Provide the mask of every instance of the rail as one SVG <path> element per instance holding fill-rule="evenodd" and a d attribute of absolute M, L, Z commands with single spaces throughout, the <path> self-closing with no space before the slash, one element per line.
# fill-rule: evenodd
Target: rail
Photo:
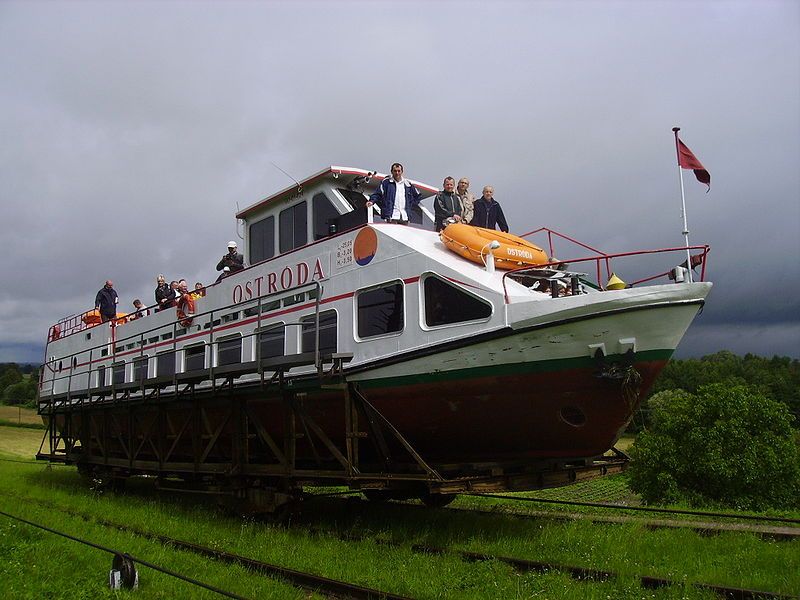
<path fill-rule="evenodd" d="M 46 361 L 41 371 L 49 370 L 54 377 L 48 378 L 40 376 L 39 391 L 40 397 L 55 396 L 57 382 L 67 380 L 67 394 L 84 390 L 89 393 L 109 386 L 112 396 L 116 397 L 117 386 L 122 386 L 125 382 L 118 382 L 114 371 L 115 359 L 120 347 L 124 348 L 132 343 L 139 346 L 138 356 L 132 357 L 131 361 L 134 365 L 133 383 L 144 383 L 147 379 L 148 365 L 143 376 L 136 377 L 136 362 L 170 353 L 174 364 L 178 349 L 177 343 L 180 336 L 188 333 L 191 326 L 185 327 L 177 316 L 175 320 L 126 337 L 117 338 L 116 333 L 119 327 L 112 321 L 107 322 L 111 332 L 110 340 Z M 228 329 L 231 322 L 221 323 L 225 312 L 237 307 L 240 314 L 257 307 L 257 313 L 251 316 L 251 321 L 241 317 L 242 324 L 252 321 L 255 325 L 252 333 L 241 334 L 242 341 L 262 335 L 266 330 L 296 326 L 307 327 L 308 321 L 282 322 L 265 321 L 276 308 L 265 309 L 271 299 L 282 307 L 289 306 L 284 301 L 290 298 L 295 299 L 302 293 L 304 298 L 295 304 L 306 303 L 314 297 L 314 338 L 313 363 L 319 374 L 322 370 L 320 347 L 320 305 L 322 294 L 322 286 L 317 280 L 306 284 L 287 290 L 263 294 L 248 300 L 189 315 L 194 323 L 208 316 L 208 345 L 212 350 L 208 364 L 203 370 L 208 371 L 210 380 L 215 381 L 215 370 L 221 365 L 214 366 L 214 354 L 215 334 L 220 328 Z M 144 353 L 150 343 L 155 347 L 164 342 L 163 336 L 168 333 L 172 342 L 172 351 L 157 353 L 152 357 Z M 87 377 L 86 386 L 73 390 L 72 381 L 75 370 L 86 365 L 87 371 L 79 373 Z M 110 386 L 105 385 L 105 367 L 96 371 L 91 367 L 95 362 L 112 360 L 110 367 L 112 371 Z M 255 357 L 259 375 L 263 378 L 262 350 L 261 343 L 255 343 Z M 172 385 L 178 386 L 180 373 L 177 368 L 172 368 Z M 96 386 L 91 385 L 93 372 L 102 373 L 103 381 L 98 380 Z M 51 383 L 49 394 L 43 394 L 44 383 Z M 87 362 L 78 362 L 80 356 L 88 353 Z M 66 376 L 57 376 L 65 367 L 68 372 Z M 158 332 L 159 342 L 151 337 Z M 200 331 L 206 327 L 202 324 Z M 62 366 L 66 360 L 67 367 Z M 155 378 L 159 377 L 156 371 Z"/>
<path fill-rule="evenodd" d="M 525 267 L 505 272 L 502 279 L 504 296 L 506 305 L 510 302 L 507 287 L 507 278 L 523 277 L 528 276 L 537 277 L 544 271 L 548 269 L 555 270 L 561 265 L 571 265 L 594 262 L 596 279 L 594 285 L 590 280 L 580 279 L 601 292 L 607 289 L 603 283 L 602 268 L 605 264 L 606 279 L 615 271 L 611 268 L 613 259 L 619 259 L 639 256 L 674 253 L 678 252 L 682 253 L 698 251 L 691 256 L 691 265 L 687 265 L 687 260 L 677 264 L 669 270 L 628 283 L 625 287 L 631 287 L 662 278 L 670 278 L 674 271 L 675 267 L 687 268 L 701 266 L 701 271 L 699 281 L 705 281 L 707 258 L 710 249 L 708 245 L 685 246 L 608 254 L 603 253 L 569 238 L 563 237 L 593 251 L 600 252 L 596 255 L 565 260 L 559 259 L 534 267 Z M 532 233 L 546 231 L 550 234 L 556 232 L 543 228 Z M 551 246 L 550 253 L 552 259 L 553 251 Z"/>

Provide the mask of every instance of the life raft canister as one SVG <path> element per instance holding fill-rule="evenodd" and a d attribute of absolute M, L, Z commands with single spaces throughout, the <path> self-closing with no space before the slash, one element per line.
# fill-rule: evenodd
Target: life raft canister
<path fill-rule="evenodd" d="M 440 232 L 440 239 L 448 249 L 465 258 L 481 265 L 485 264 L 485 257 L 489 251 L 488 246 L 492 241 L 497 241 L 500 245 L 494 252 L 496 268 L 508 270 L 528 266 L 538 266 L 549 262 L 546 252 L 539 247 L 520 237 L 504 232 L 458 223 L 452 223 Z"/>
<path fill-rule="evenodd" d="M 191 294 L 186 293 L 181 296 L 176 308 L 176 316 L 180 323 L 184 327 L 189 327 L 192 323 L 195 310 L 195 301 Z"/>

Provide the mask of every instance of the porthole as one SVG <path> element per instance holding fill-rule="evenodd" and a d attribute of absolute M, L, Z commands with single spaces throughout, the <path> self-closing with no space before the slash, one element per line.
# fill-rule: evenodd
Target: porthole
<path fill-rule="evenodd" d="M 579 408 L 575 406 L 566 406 L 561 408 L 560 413 L 560 418 L 569 425 L 575 427 L 581 427 L 586 424 L 587 418 L 584 412 Z"/>

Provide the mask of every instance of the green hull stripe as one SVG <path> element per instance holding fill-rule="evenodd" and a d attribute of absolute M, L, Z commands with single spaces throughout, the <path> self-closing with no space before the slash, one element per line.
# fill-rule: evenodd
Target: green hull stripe
<path fill-rule="evenodd" d="M 595 360 L 587 356 L 562 359 L 543 360 L 534 362 L 505 364 L 435 372 L 421 373 L 412 375 L 361 380 L 358 385 L 363 388 L 376 388 L 399 387 L 437 382 L 458 381 L 466 382 L 472 379 L 552 372 L 580 369 L 590 369 L 595 367 Z M 666 361 L 672 356 L 674 350 L 650 350 L 636 353 L 635 362 Z M 613 362 L 621 359 L 623 355 L 608 355 L 605 360 Z"/>

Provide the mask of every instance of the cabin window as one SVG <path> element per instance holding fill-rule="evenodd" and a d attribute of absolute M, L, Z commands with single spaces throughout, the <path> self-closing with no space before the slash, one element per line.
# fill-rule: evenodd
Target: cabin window
<path fill-rule="evenodd" d="M 274 216 L 270 216 L 250 225 L 249 230 L 249 263 L 253 264 L 274 256 L 275 252 L 275 233 Z"/>
<path fill-rule="evenodd" d="M 367 197 L 362 193 L 357 191 L 344 188 L 337 188 L 337 190 L 348 202 L 354 210 L 364 209 L 366 207 Z"/>
<path fill-rule="evenodd" d="M 119 385 L 125 383 L 125 361 L 120 363 L 116 363 L 112 365 L 113 373 L 113 385 Z"/>
<path fill-rule="evenodd" d="M 429 276 L 424 279 L 424 309 L 425 323 L 428 327 L 432 327 L 464 322 L 487 319 L 492 315 L 492 305 L 487 302 L 444 280 L 434 276 Z"/>
<path fill-rule="evenodd" d="M 185 369 L 186 372 L 201 370 L 205 369 L 205 344 L 199 344 L 199 345 L 184 347 Z"/>
<path fill-rule="evenodd" d="M 160 377 L 172 376 L 176 373 L 175 358 L 175 351 L 169 351 L 157 354 L 157 362 L 156 375 Z"/>
<path fill-rule="evenodd" d="M 96 373 L 97 377 L 96 382 L 96 387 L 101 387 L 105 385 L 105 366 L 98 366 Z"/>
<path fill-rule="evenodd" d="M 259 350 L 261 359 L 280 357 L 285 355 L 285 326 L 281 323 L 264 328 L 258 332 L 258 342 L 260 346 Z"/>
<path fill-rule="evenodd" d="M 319 314 L 319 349 L 320 353 L 335 353 L 337 350 L 337 315 L 336 311 L 326 311 Z M 312 316 L 301 319 L 302 327 L 302 338 L 301 340 L 302 352 L 314 352 L 315 348 L 315 318 L 312 314 Z"/>
<path fill-rule="evenodd" d="M 315 194 L 312 200 L 313 225 L 314 239 L 317 240 L 327 237 L 330 233 L 329 225 L 334 224 L 339 215 L 339 213 L 330 200 L 323 192 Z"/>
<path fill-rule="evenodd" d="M 359 338 L 367 338 L 402 331 L 404 324 L 404 290 L 402 282 L 393 282 L 373 289 L 357 292 L 357 328 Z"/>
<path fill-rule="evenodd" d="M 146 355 L 141 357 L 133 360 L 133 382 L 141 382 L 148 378 L 148 363 L 149 359 Z"/>
<path fill-rule="evenodd" d="M 280 252 L 283 253 L 307 244 L 307 203 L 304 201 L 280 212 L 279 217 L 280 243 Z"/>
<path fill-rule="evenodd" d="M 241 363 L 242 345 L 242 340 L 241 336 L 237 335 L 236 336 L 221 340 L 217 342 L 217 366 L 236 364 Z"/>

